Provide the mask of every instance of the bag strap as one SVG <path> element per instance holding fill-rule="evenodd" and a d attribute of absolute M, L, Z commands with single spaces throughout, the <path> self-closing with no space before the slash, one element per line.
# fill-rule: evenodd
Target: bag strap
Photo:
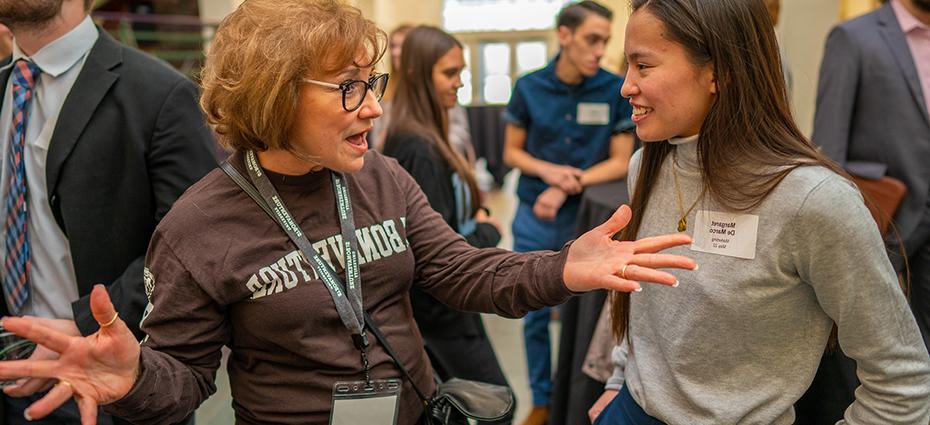
<path fill-rule="evenodd" d="M 380 330 L 367 312 L 363 312 L 366 325 L 380 343 L 404 376 L 410 383 L 414 390 L 425 406 L 429 406 L 430 400 L 420 388 L 416 384 L 412 376 L 406 368 L 400 361 L 384 334 Z M 274 220 L 275 216 L 255 187 L 228 161 L 223 161 L 220 165 L 223 171 L 236 183 Z"/>
<path fill-rule="evenodd" d="M 430 398 L 426 397 L 425 393 L 417 386 L 413 378 L 407 369 L 400 361 L 386 337 L 377 326 L 374 321 L 366 311 L 364 314 L 365 322 L 368 328 L 380 343 L 387 353 L 392 359 L 404 376 L 410 383 L 414 390 L 425 405 L 428 406 L 430 402 Z"/>
<path fill-rule="evenodd" d="M 221 169 L 257 203 L 273 220 L 276 220 L 275 215 L 253 185 L 227 160 L 222 162 L 220 165 Z"/>

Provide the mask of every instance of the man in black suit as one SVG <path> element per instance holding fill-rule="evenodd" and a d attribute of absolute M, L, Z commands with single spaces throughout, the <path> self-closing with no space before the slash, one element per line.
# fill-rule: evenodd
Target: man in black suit
<path fill-rule="evenodd" d="M 152 231 L 182 192 L 216 165 L 211 134 L 196 104 L 198 93 L 195 84 L 165 64 L 121 45 L 95 26 L 88 16 L 92 0 L 0 0 L 0 23 L 7 25 L 15 36 L 12 56 L 0 61 L 0 146 L 3 156 L 0 183 L 0 241 L 0 278 L 3 282 L 4 303 L 0 303 L 0 315 L 33 315 L 47 318 L 49 324 L 73 334 L 91 334 L 100 326 L 92 317 L 88 303 L 92 284 L 105 283 L 121 318 L 141 337 L 138 326 L 147 305 L 143 274 L 143 260 Z M 52 383 L 33 379 L 7 389 L 0 407 L 0 420 L 12 425 L 29 418 L 27 408 Z M 79 416 L 73 400 L 42 423 L 79 423 Z M 32 356 L 55 356 L 52 352 L 40 346 Z M 101 416 L 97 423 L 109 423 L 114 419 Z"/>
<path fill-rule="evenodd" d="M 930 0 L 883 0 L 884 5 L 872 12 L 836 26 L 827 39 L 821 68 L 812 140 L 832 159 L 843 166 L 851 174 L 870 179 L 878 179 L 887 175 L 903 181 L 907 187 L 907 195 L 894 217 L 898 233 L 906 248 L 912 274 L 911 305 L 926 345 L 930 346 L 930 166 L 930 72 Z M 837 350 L 825 354 L 812 385 L 797 405 L 797 425 L 835 423 L 854 399 L 854 391 L 859 385 L 854 362 Z M 900 273 L 904 270 L 904 258 L 899 255 L 896 236 L 890 235 L 890 258 Z"/>

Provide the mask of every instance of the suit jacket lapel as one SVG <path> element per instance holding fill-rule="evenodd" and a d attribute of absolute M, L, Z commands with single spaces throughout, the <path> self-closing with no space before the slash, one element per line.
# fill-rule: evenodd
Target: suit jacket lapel
<path fill-rule="evenodd" d="M 921 109 L 921 114 L 930 126 L 930 115 L 928 115 L 928 109 L 922 91 L 920 82 L 912 55 L 905 36 L 895 15 L 890 3 L 888 3 L 881 7 L 878 15 L 879 31 L 892 53 L 899 68 L 903 73 L 914 100 Z"/>
<path fill-rule="evenodd" d="M 5 95 L 6 86 L 8 85 L 8 81 L 12 72 L 12 68 L 10 68 L 0 72 L 0 99 L 2 99 Z M 12 59 L 12 55 L 0 60 L 0 67 L 6 66 Z"/>
<path fill-rule="evenodd" d="M 55 194 L 61 169 L 80 137 L 100 102 L 119 77 L 112 69 L 122 63 L 122 54 L 120 45 L 105 32 L 98 28 L 99 38 L 91 50 L 70 92 L 64 102 L 50 142 L 46 162 L 47 186 L 48 194 Z"/>

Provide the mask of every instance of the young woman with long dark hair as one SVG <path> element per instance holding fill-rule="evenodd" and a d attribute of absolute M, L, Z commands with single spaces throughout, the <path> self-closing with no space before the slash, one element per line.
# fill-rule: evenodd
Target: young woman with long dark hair
<path fill-rule="evenodd" d="M 482 195 L 478 188 L 471 165 L 451 145 L 449 139 L 449 110 L 456 105 L 458 89 L 462 86 L 460 74 L 465 66 L 462 46 L 454 37 L 437 28 L 420 25 L 407 33 L 401 50 L 400 65 L 393 75 L 396 81 L 392 115 L 383 149 L 385 155 L 393 157 L 407 170 L 422 189 L 431 205 L 455 231 L 462 235 L 470 245 L 481 248 L 496 246 L 500 239 L 498 225 L 490 220 L 485 209 L 481 208 Z M 414 317 L 424 338 L 426 349 L 432 364 L 443 380 L 455 377 L 503 385 L 508 385 L 486 333 L 479 313 L 456 311 L 415 286 L 410 292 Z M 502 423 L 510 423 L 509 417 Z"/>
<path fill-rule="evenodd" d="M 673 230 L 691 235 L 694 243 L 671 251 L 694 256 L 702 267 L 693 274 L 682 275 L 679 289 L 648 287 L 638 294 L 615 294 L 613 306 L 615 331 L 627 344 L 615 350 L 618 361 L 624 358 L 623 379 L 596 404 L 606 407 L 597 420 L 603 424 L 791 424 L 794 419 L 793 403 L 802 395 L 813 378 L 835 323 L 843 352 L 857 361 L 861 386 L 845 416 L 846 424 L 926 424 L 930 418 L 930 361 L 877 229 L 857 189 L 837 166 L 818 151 L 797 129 L 789 110 L 777 43 L 762 0 L 635 0 L 624 46 L 630 65 L 622 92 L 635 108 L 633 118 L 645 147 L 634 155 L 630 169 L 633 219 L 620 235 L 625 241 Z"/>

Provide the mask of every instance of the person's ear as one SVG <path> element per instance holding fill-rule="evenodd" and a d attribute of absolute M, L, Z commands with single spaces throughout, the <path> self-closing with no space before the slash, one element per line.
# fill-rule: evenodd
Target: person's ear
<path fill-rule="evenodd" d="M 718 88 L 717 77 L 714 68 L 714 64 L 710 62 L 702 66 L 700 80 L 705 84 L 711 94 L 716 95 L 719 89 Z"/>
<path fill-rule="evenodd" d="M 574 34 L 573 30 L 566 26 L 563 25 L 558 27 L 558 39 L 560 47 L 564 47 L 570 43 L 572 38 Z"/>

